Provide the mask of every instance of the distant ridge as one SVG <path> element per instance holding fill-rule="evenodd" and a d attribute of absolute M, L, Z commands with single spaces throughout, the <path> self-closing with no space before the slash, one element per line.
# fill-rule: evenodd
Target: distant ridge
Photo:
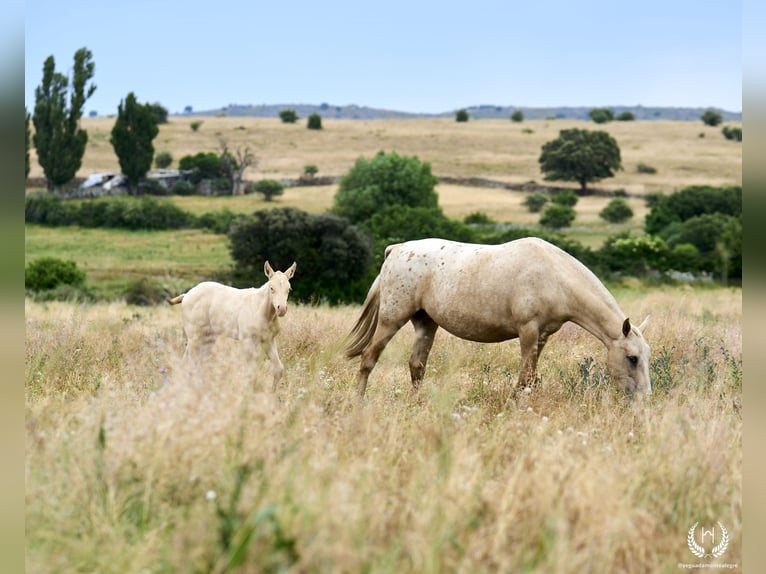
<path fill-rule="evenodd" d="M 526 119 L 574 119 L 589 120 L 589 112 L 594 108 L 607 108 L 613 111 L 616 116 L 624 112 L 631 112 L 637 120 L 668 120 L 699 121 L 701 116 L 707 108 L 678 107 L 612 106 L 573 107 L 541 107 L 478 105 L 465 107 L 471 119 L 510 119 L 510 115 L 515 111 L 520 110 Z M 252 105 L 232 104 L 215 110 L 197 111 L 179 115 L 211 116 L 224 115 L 234 117 L 278 117 L 281 110 L 294 109 L 300 118 L 305 118 L 314 113 L 328 119 L 398 119 L 440 117 L 454 117 L 455 110 L 435 114 L 423 113 L 414 113 L 360 106 L 354 104 L 341 106 L 323 103 L 318 105 L 310 104 L 268 104 Z M 742 113 L 713 108 L 721 114 L 725 122 L 742 121 Z"/>

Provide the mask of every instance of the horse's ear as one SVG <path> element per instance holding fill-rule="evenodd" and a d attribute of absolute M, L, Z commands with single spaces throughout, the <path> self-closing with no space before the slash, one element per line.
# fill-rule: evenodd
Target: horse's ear
<path fill-rule="evenodd" d="M 288 280 L 292 278 L 296 269 L 298 263 L 294 262 L 293 263 L 284 273 Z"/>
<path fill-rule="evenodd" d="M 622 331 L 623 335 L 627 337 L 631 331 L 631 325 L 629 319 L 630 318 L 626 318 L 622 326 Z"/>
<path fill-rule="evenodd" d="M 649 324 L 650 315 L 647 315 L 647 316 L 638 328 L 640 332 L 641 330 L 642 334 L 646 328 Z"/>
<path fill-rule="evenodd" d="M 272 276 L 274 272 L 270 264 L 267 259 L 264 265 L 264 271 L 266 276 L 270 279 Z"/>

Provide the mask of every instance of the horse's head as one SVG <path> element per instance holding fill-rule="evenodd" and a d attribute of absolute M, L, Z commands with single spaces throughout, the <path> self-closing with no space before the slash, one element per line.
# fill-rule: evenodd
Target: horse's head
<path fill-rule="evenodd" d="M 267 260 L 264 265 L 264 271 L 268 279 L 268 285 L 270 301 L 277 315 L 282 316 L 286 314 L 287 310 L 287 300 L 291 288 L 289 280 L 293 277 L 297 265 L 295 262 L 284 272 L 273 270 Z"/>
<path fill-rule="evenodd" d="M 648 323 L 648 316 L 639 327 L 632 326 L 627 318 L 623 323 L 620 335 L 608 349 L 608 369 L 612 379 L 626 394 L 631 395 L 638 393 L 651 394 L 651 382 L 649 376 L 650 349 L 643 336 L 642 332 Z"/>

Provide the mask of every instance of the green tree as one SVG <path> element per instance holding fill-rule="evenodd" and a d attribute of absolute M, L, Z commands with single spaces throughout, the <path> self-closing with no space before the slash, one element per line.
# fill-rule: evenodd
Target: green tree
<path fill-rule="evenodd" d="M 575 181 L 580 184 L 582 193 L 587 192 L 587 183 L 614 176 L 614 170 L 622 169 L 619 146 L 612 136 L 603 131 L 592 131 L 573 128 L 561 130 L 558 138 L 543 145 L 541 154 L 538 160 L 546 180 L 564 180 Z"/>
<path fill-rule="evenodd" d="M 455 116 L 456 122 L 467 122 L 469 119 L 469 115 L 466 109 L 461 109 L 456 112 Z"/>
<path fill-rule="evenodd" d="M 307 124 L 308 129 L 318 130 L 322 130 L 322 119 L 320 115 L 315 112 L 308 117 Z"/>
<path fill-rule="evenodd" d="M 626 111 L 625 111 L 621 113 L 616 117 L 617 122 L 618 121 L 633 121 L 635 120 L 635 116 L 632 112 Z"/>
<path fill-rule="evenodd" d="M 298 115 L 294 109 L 284 109 L 279 112 L 279 117 L 283 123 L 296 123 L 299 118 Z"/>
<path fill-rule="evenodd" d="M 230 250 L 239 282 L 251 285 L 254 280 L 263 281 L 263 262 L 268 259 L 275 269 L 286 269 L 295 260 L 298 264 L 295 277 L 292 282 L 292 298 L 303 301 L 316 301 L 327 300 L 331 303 L 363 300 L 369 285 L 372 258 L 369 238 L 346 219 L 330 214 L 315 215 L 293 208 L 278 208 L 259 211 L 250 216 L 242 216 L 233 221 L 229 230 Z"/>
<path fill-rule="evenodd" d="M 35 291 L 53 289 L 60 285 L 69 285 L 80 286 L 84 284 L 86 276 L 84 272 L 76 267 L 76 262 L 69 260 L 63 260 L 52 257 L 41 257 L 28 264 L 25 269 L 25 288 Z"/>
<path fill-rule="evenodd" d="M 621 223 L 631 218 L 634 214 L 627 201 L 621 198 L 614 198 L 600 211 L 599 216 L 606 221 L 612 223 Z"/>
<path fill-rule="evenodd" d="M 179 160 L 179 170 L 184 171 L 192 171 L 190 178 L 192 183 L 196 184 L 205 179 L 213 180 L 222 177 L 223 173 L 220 156 L 213 152 L 198 152 L 197 154 L 184 156 Z"/>
<path fill-rule="evenodd" d="M 333 211 L 356 223 L 367 220 L 383 208 L 393 205 L 432 208 L 438 207 L 438 197 L 434 186 L 439 182 L 431 172 L 431 165 L 427 162 L 422 162 L 415 156 L 401 156 L 394 152 L 387 154 L 381 150 L 373 159 L 358 158 L 349 172 L 342 177 L 334 201 Z"/>
<path fill-rule="evenodd" d="M 511 115 L 510 117 L 511 121 L 516 123 L 520 123 L 524 121 L 524 116 L 523 111 L 519 110 L 515 110 Z"/>
<path fill-rule="evenodd" d="M 273 197 L 276 196 L 283 195 L 284 191 L 284 185 L 279 181 L 271 179 L 264 179 L 256 182 L 253 187 L 255 192 L 260 193 L 264 196 L 265 201 L 272 201 Z"/>
<path fill-rule="evenodd" d="M 167 168 L 172 164 L 173 160 L 172 154 L 168 151 L 162 151 L 157 153 L 154 159 L 155 165 L 158 169 L 163 169 Z"/>
<path fill-rule="evenodd" d="M 719 112 L 711 108 L 709 108 L 699 117 L 705 125 L 713 127 L 717 126 L 721 124 L 723 120 L 722 114 Z"/>
<path fill-rule="evenodd" d="M 167 109 L 159 103 L 155 103 L 150 105 L 155 115 L 156 119 L 158 125 L 164 124 L 168 122 L 168 117 L 169 113 Z"/>
<path fill-rule="evenodd" d="M 660 238 L 647 235 L 635 237 L 626 232 L 609 237 L 600 251 L 600 256 L 611 270 L 636 276 L 643 276 L 651 269 L 662 271 L 667 268 L 669 253 L 668 245 Z"/>
<path fill-rule="evenodd" d="M 610 122 L 614 120 L 614 114 L 611 109 L 603 108 L 596 108 L 589 111 L 589 116 L 593 122 L 598 124 Z"/>
<path fill-rule="evenodd" d="M 742 128 L 737 126 L 725 126 L 722 128 L 722 132 L 725 138 L 729 140 L 740 142 L 742 141 Z"/>
<path fill-rule="evenodd" d="M 547 207 L 542 214 L 539 222 L 542 226 L 554 229 L 558 229 L 570 226 L 576 216 L 576 212 L 571 206 L 553 203 Z"/>
<path fill-rule="evenodd" d="M 35 89 L 35 106 L 33 114 L 33 122 L 35 129 L 33 143 L 37 151 L 38 161 L 46 175 L 47 187 L 51 191 L 72 180 L 81 166 L 88 138 L 87 131 L 81 129 L 79 124 L 85 103 L 97 87 L 90 82 L 94 74 L 95 67 L 91 52 L 84 47 L 75 52 L 71 84 L 69 78 L 55 71 L 55 59 L 50 55 L 44 62 L 42 84 Z M 67 106 L 67 95 L 70 101 Z"/>
<path fill-rule="evenodd" d="M 112 130 L 110 141 L 117 156 L 123 174 L 127 177 L 131 191 L 137 190 L 138 183 L 150 169 L 154 153 L 153 141 L 159 131 L 155 111 L 151 104 L 139 104 L 131 91 L 118 107 L 118 115 Z"/>
<path fill-rule="evenodd" d="M 570 189 L 565 189 L 551 195 L 551 202 L 555 204 L 563 205 L 573 207 L 578 203 L 579 199 L 575 192 Z"/>

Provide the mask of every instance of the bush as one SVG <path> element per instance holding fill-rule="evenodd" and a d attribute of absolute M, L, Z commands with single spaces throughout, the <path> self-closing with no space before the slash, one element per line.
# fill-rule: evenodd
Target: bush
<path fill-rule="evenodd" d="M 721 124 L 723 120 L 722 114 L 714 109 L 710 108 L 703 113 L 700 118 L 705 125 L 713 127 L 717 126 Z"/>
<path fill-rule="evenodd" d="M 510 118 L 512 122 L 519 123 L 523 122 L 524 118 L 524 113 L 520 110 L 516 110 L 511 114 Z"/>
<path fill-rule="evenodd" d="M 466 109 L 461 109 L 456 112 L 455 116 L 456 122 L 467 122 L 469 119 L 469 115 Z"/>
<path fill-rule="evenodd" d="M 628 232 L 609 237 L 600 251 L 600 256 L 610 270 L 637 276 L 644 276 L 650 269 L 661 270 L 666 270 L 669 252 L 668 247 L 662 239 L 657 237 L 646 235 L 638 237 L 632 237 Z"/>
<path fill-rule="evenodd" d="M 159 169 L 163 169 L 168 168 L 172 164 L 173 158 L 171 153 L 167 151 L 162 151 L 155 154 L 155 166 Z"/>
<path fill-rule="evenodd" d="M 138 185 L 138 194 L 158 196 L 165 196 L 170 194 L 170 190 L 157 179 L 149 178 L 141 181 Z"/>
<path fill-rule="evenodd" d="M 193 195 L 197 191 L 194 185 L 188 181 L 184 180 L 178 180 L 172 184 L 170 188 L 170 193 L 174 195 L 185 196 Z"/>
<path fill-rule="evenodd" d="M 385 207 L 395 205 L 414 207 L 438 208 L 438 197 L 434 186 L 439 182 L 431 172 L 430 163 L 420 161 L 417 157 L 400 156 L 394 152 L 387 154 L 381 151 L 371 160 L 359 158 L 349 172 L 342 177 L 334 201 L 333 211 L 355 223 L 367 220 Z"/>
<path fill-rule="evenodd" d="M 298 263 L 295 277 L 292 281 L 292 297 L 301 301 L 317 301 L 326 300 L 331 303 L 363 300 L 369 286 L 372 258 L 369 238 L 345 219 L 331 214 L 313 215 L 294 208 L 279 208 L 259 211 L 250 216 L 245 216 L 235 219 L 229 232 L 230 251 L 235 263 L 237 280 L 250 285 L 264 282 L 263 269 L 264 260 L 268 260 L 275 269 L 285 270 L 294 261 Z"/>
<path fill-rule="evenodd" d="M 575 210 L 571 206 L 554 203 L 546 208 L 539 221 L 540 225 L 554 229 L 558 229 L 570 226 L 576 216 Z"/>
<path fill-rule="evenodd" d="M 635 120 L 635 116 L 632 112 L 626 111 L 625 111 L 621 113 L 616 117 L 617 122 L 618 121 L 633 121 Z"/>
<path fill-rule="evenodd" d="M 614 113 L 610 109 L 604 108 L 596 108 L 589 111 L 589 116 L 593 122 L 598 124 L 610 122 L 614 120 Z"/>
<path fill-rule="evenodd" d="M 50 194 L 46 192 L 41 194 L 31 194 L 26 197 L 25 202 L 25 222 L 53 226 L 57 226 L 72 225 L 77 223 L 77 205 L 70 202 L 65 202 L 57 195 Z"/>
<path fill-rule="evenodd" d="M 307 126 L 308 129 L 318 130 L 322 130 L 322 120 L 321 116 L 317 113 L 313 113 L 308 117 Z"/>
<path fill-rule="evenodd" d="M 724 126 L 722 129 L 722 133 L 727 140 L 731 140 L 739 142 L 743 141 L 742 140 L 742 127 L 736 127 Z"/>
<path fill-rule="evenodd" d="M 197 218 L 196 226 L 203 229 L 208 229 L 214 233 L 223 234 L 228 234 L 232 223 L 239 215 L 226 208 L 217 211 L 204 213 Z"/>
<path fill-rule="evenodd" d="M 261 193 L 264 197 L 265 201 L 272 201 L 273 197 L 283 195 L 284 191 L 284 185 L 279 181 L 271 179 L 265 179 L 256 182 L 253 186 L 254 192 Z"/>
<path fill-rule="evenodd" d="M 25 269 L 25 288 L 34 291 L 50 290 L 62 285 L 80 286 L 84 284 L 85 280 L 85 273 L 77 268 L 76 263 L 70 260 L 63 260 L 56 258 L 47 256 L 38 258 L 27 265 Z"/>
<path fill-rule="evenodd" d="M 140 278 L 129 283 L 123 294 L 126 303 L 133 305 L 149 306 L 153 306 L 164 302 L 167 294 L 163 286 L 153 280 L 146 278 Z"/>
<path fill-rule="evenodd" d="M 625 200 L 621 198 L 612 199 L 600 212 L 598 216 L 606 221 L 612 223 L 621 223 L 633 217 L 633 211 Z"/>
<path fill-rule="evenodd" d="M 293 109 L 284 109 L 279 112 L 279 117 L 283 123 L 296 123 L 299 118 L 297 112 Z"/>
<path fill-rule="evenodd" d="M 184 156 L 179 161 L 179 169 L 182 171 L 192 171 L 191 178 L 192 183 L 198 183 L 204 179 L 215 179 L 223 175 L 221 165 L 221 159 L 215 152 L 198 152 L 197 154 Z"/>
<path fill-rule="evenodd" d="M 488 225 L 493 224 L 496 222 L 485 213 L 480 211 L 476 211 L 468 215 L 464 218 L 463 222 L 468 225 Z"/>
<path fill-rule="evenodd" d="M 392 205 L 384 208 L 363 224 L 363 228 L 385 245 L 411 240 L 436 237 L 458 241 L 469 242 L 474 239 L 473 231 L 463 223 L 447 218 L 439 208 L 412 207 L 400 205 Z M 376 249 L 376 255 L 383 253 L 382 249 Z"/>
<path fill-rule="evenodd" d="M 656 194 L 646 198 L 651 201 L 650 210 L 645 219 L 645 232 L 649 234 L 659 234 L 664 228 L 673 223 L 680 223 L 694 217 L 705 214 L 719 213 L 740 218 L 742 206 L 742 188 L 738 186 L 723 187 L 719 188 L 707 186 L 690 186 L 680 191 L 667 195 Z"/>
<path fill-rule="evenodd" d="M 548 201 L 548 196 L 541 192 L 534 192 L 526 197 L 523 202 L 523 205 L 527 208 L 530 213 L 537 213 L 541 211 L 543 207 Z"/>
<path fill-rule="evenodd" d="M 203 122 L 199 120 L 195 120 L 190 123 L 190 127 L 195 133 L 200 128 Z"/>
<path fill-rule="evenodd" d="M 555 204 L 573 207 L 576 205 L 579 199 L 576 193 L 572 190 L 566 189 L 553 194 L 551 197 L 551 202 Z"/>
<path fill-rule="evenodd" d="M 649 174 L 656 174 L 657 172 L 656 168 L 653 167 L 646 164 L 640 161 L 637 165 L 637 171 L 638 173 Z"/>
<path fill-rule="evenodd" d="M 311 179 L 317 174 L 319 170 L 317 166 L 313 164 L 309 164 L 304 166 L 303 176 L 304 176 L 309 179 Z"/>

